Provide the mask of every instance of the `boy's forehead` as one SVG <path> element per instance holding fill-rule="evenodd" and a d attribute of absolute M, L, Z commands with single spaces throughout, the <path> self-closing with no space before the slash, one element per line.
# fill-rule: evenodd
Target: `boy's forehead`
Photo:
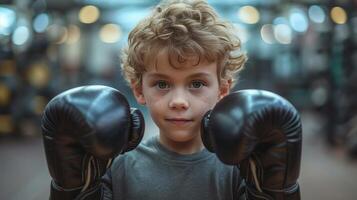
<path fill-rule="evenodd" d="M 168 78 L 174 80 L 179 80 L 197 78 L 204 78 L 212 80 L 218 78 L 217 62 L 209 62 L 206 60 L 199 60 L 199 56 L 194 56 L 186 58 L 189 59 L 183 64 L 181 63 L 176 63 L 178 66 L 172 66 L 175 64 L 170 63 L 170 55 L 166 52 L 161 52 L 156 55 L 155 62 L 152 62 L 152 64 L 147 66 L 144 72 L 143 71 L 143 76 L 149 79 Z M 178 62 L 177 58 L 171 58 L 172 60 L 176 60 L 175 62 Z"/>
<path fill-rule="evenodd" d="M 202 56 L 200 56 L 196 54 L 188 54 L 181 56 L 180 56 L 176 54 L 170 54 L 167 50 L 163 49 L 165 50 L 160 50 L 156 55 L 151 58 L 148 59 L 150 59 L 149 63 L 151 63 L 146 67 L 148 71 L 149 69 L 158 71 L 166 69 L 166 68 L 183 69 L 191 68 L 197 66 L 205 64 L 216 63 L 214 62 L 209 62 Z"/>

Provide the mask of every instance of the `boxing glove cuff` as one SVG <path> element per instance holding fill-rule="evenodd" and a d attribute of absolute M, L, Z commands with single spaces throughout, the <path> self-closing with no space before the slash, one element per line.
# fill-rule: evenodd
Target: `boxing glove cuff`
<path fill-rule="evenodd" d="M 255 186 L 247 184 L 246 187 L 247 196 L 247 200 L 261 200 L 259 199 L 266 200 L 286 200 L 284 199 L 293 200 L 299 200 L 300 198 L 300 191 L 298 183 L 296 183 L 290 187 L 282 190 L 274 190 L 266 188 L 261 188 L 264 190 L 262 191 L 257 190 Z"/>
<path fill-rule="evenodd" d="M 58 185 L 52 180 L 51 183 L 50 200 L 58 200 L 69 199 L 73 199 L 79 194 L 82 189 L 82 187 L 73 188 L 71 189 L 67 189 L 63 188 Z"/>

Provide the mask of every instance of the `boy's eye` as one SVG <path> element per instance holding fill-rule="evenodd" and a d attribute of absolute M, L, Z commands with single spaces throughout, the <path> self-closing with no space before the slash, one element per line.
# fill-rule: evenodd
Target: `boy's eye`
<path fill-rule="evenodd" d="M 168 89 L 169 88 L 169 84 L 167 82 L 163 81 L 160 81 L 156 82 L 156 87 L 158 87 L 160 89 Z"/>
<path fill-rule="evenodd" d="M 204 86 L 205 84 L 201 81 L 192 81 L 190 85 L 190 88 L 197 89 L 198 89 Z"/>

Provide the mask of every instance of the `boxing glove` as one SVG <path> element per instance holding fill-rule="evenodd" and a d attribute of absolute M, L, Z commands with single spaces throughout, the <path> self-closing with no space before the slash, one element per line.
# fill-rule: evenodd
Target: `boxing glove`
<path fill-rule="evenodd" d="M 116 89 L 110 87 L 95 85 L 75 88 L 64 92 L 53 98 L 47 105 L 44 111 L 41 128 L 42 128 L 44 148 L 49 171 L 52 178 L 50 200 L 89 199 L 99 199 L 100 193 L 100 179 L 110 165 L 113 158 L 119 154 L 135 148 L 139 143 L 143 136 L 144 130 L 144 119 L 140 111 L 135 109 L 130 109 L 129 105 L 125 97 Z"/>
<path fill-rule="evenodd" d="M 242 90 L 228 95 L 219 101 L 211 111 L 207 112 L 202 120 L 202 125 L 201 134 L 203 142 L 207 149 L 216 153 L 217 157 L 224 163 L 238 166 L 246 183 L 246 195 L 247 199 L 255 199 L 296 200 L 300 199 L 300 195 L 299 186 L 297 180 L 299 176 L 301 157 L 302 133 L 301 121 L 297 110 L 287 100 L 271 92 L 259 90 Z"/>

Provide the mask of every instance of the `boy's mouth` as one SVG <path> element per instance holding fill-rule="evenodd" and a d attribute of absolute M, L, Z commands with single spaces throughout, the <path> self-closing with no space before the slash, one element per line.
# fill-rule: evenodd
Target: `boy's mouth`
<path fill-rule="evenodd" d="M 179 125 L 183 125 L 189 123 L 193 121 L 192 119 L 180 118 L 166 118 L 168 119 L 164 119 L 167 121 L 174 124 Z"/>

